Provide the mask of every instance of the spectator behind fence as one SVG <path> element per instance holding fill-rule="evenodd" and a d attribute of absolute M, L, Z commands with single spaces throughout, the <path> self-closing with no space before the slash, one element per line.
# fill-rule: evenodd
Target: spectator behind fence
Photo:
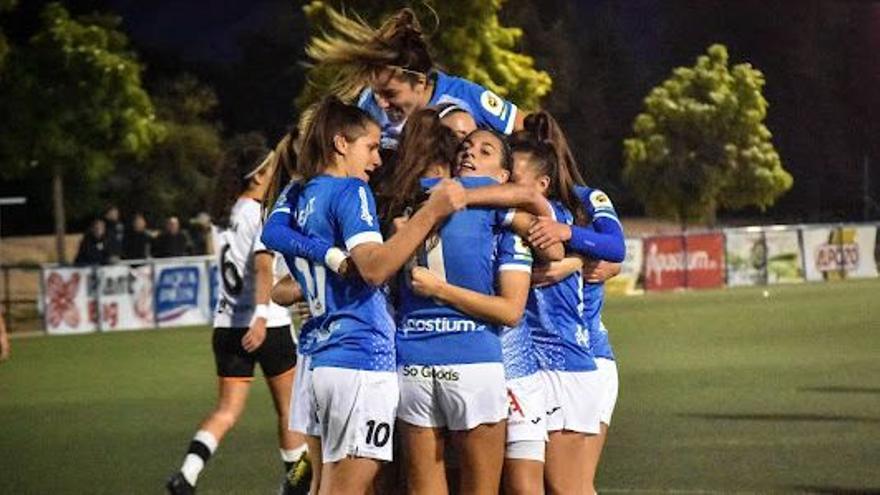
<path fill-rule="evenodd" d="M 120 219 L 119 209 L 114 205 L 109 205 L 105 210 L 103 216 L 106 234 L 105 239 L 105 246 L 108 258 L 110 262 L 118 261 L 122 255 L 124 236 L 124 226 Z"/>
<path fill-rule="evenodd" d="M 133 216 L 130 226 L 123 239 L 123 259 L 148 259 L 152 254 L 152 245 L 155 241 L 152 235 L 146 230 L 147 224 L 145 218 L 142 214 L 138 213 Z"/>
<path fill-rule="evenodd" d="M 190 220 L 190 226 L 189 231 L 192 244 L 193 255 L 203 255 L 212 254 L 211 229 L 211 219 L 209 214 L 205 212 L 201 212 Z"/>
<path fill-rule="evenodd" d="M 172 216 L 167 219 L 163 230 L 156 239 L 154 245 L 154 257 L 173 257 L 188 256 L 192 254 L 192 244 L 187 233 L 181 230 L 179 221 L 177 217 Z"/>
<path fill-rule="evenodd" d="M 104 264 L 108 263 L 110 259 L 106 244 L 106 231 L 105 222 L 99 218 L 92 221 L 89 229 L 84 235 L 80 243 L 78 252 L 75 260 L 75 264 L 80 265 L 87 265 Z"/>

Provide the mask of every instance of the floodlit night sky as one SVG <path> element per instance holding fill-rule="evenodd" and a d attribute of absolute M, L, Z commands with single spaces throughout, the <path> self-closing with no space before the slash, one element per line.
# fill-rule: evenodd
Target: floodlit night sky
<path fill-rule="evenodd" d="M 278 9 L 299 9 L 295 2 L 287 0 L 219 0 L 201 1 L 158 0 L 146 1 L 136 0 L 109 0 L 110 7 L 123 17 L 128 32 L 140 44 L 180 53 L 183 59 L 221 62 L 234 60 L 239 56 L 237 38 L 241 33 L 248 32 L 263 26 Z"/>

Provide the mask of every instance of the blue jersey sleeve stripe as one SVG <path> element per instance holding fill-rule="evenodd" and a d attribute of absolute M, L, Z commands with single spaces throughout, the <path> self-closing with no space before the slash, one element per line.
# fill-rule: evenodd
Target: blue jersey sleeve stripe
<path fill-rule="evenodd" d="M 275 208 L 271 213 L 270 216 L 277 214 L 291 214 L 291 210 L 289 206 L 283 206 Z"/>
<path fill-rule="evenodd" d="M 509 135 L 513 132 L 516 120 L 518 109 L 516 105 L 510 102 L 510 114 L 504 130 L 504 135 Z"/>
<path fill-rule="evenodd" d="M 359 245 L 367 243 L 374 243 L 383 244 L 383 238 L 381 232 L 370 231 L 366 231 L 354 235 L 345 241 L 347 250 L 351 251 Z"/>

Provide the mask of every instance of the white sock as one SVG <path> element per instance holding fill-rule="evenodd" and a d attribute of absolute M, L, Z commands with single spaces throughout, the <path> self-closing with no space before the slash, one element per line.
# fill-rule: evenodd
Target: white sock
<path fill-rule="evenodd" d="M 195 486 L 199 475 L 206 463 L 217 448 L 218 442 L 214 435 L 204 430 L 199 430 L 194 436 L 182 466 L 180 470 L 184 477 L 190 485 Z"/>
<path fill-rule="evenodd" d="M 287 463 L 291 463 L 295 462 L 300 459 L 303 453 L 307 452 L 308 448 L 306 444 L 304 444 L 299 447 L 292 449 L 279 449 L 280 455 L 283 462 Z"/>

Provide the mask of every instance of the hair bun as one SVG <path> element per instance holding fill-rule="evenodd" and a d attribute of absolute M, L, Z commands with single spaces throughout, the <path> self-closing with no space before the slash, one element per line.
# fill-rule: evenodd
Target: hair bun
<path fill-rule="evenodd" d="M 411 8 L 403 8 L 395 14 L 393 23 L 397 27 L 396 31 L 404 33 L 412 33 L 421 36 L 422 32 L 421 26 L 415 13 Z"/>

